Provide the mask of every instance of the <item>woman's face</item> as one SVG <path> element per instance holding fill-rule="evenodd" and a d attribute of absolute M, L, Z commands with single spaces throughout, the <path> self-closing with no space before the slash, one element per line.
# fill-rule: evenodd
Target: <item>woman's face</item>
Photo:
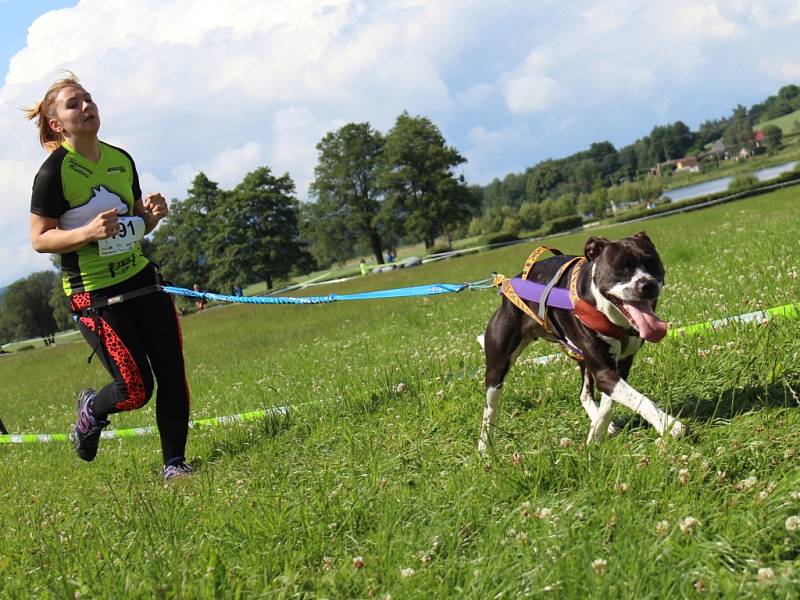
<path fill-rule="evenodd" d="M 70 85 L 61 89 L 57 94 L 54 105 L 56 117 L 49 120 L 50 127 L 55 131 L 62 134 L 67 139 L 89 136 L 96 136 L 100 126 L 100 122 L 98 110 L 89 93 L 81 85 Z"/>

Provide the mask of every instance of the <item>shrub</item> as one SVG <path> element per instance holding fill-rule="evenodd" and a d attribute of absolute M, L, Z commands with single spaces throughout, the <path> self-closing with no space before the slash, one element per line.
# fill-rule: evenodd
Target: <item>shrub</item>
<path fill-rule="evenodd" d="M 519 218 L 521 222 L 521 226 L 527 229 L 538 229 L 542 224 L 541 212 L 538 204 L 530 202 L 522 204 L 519 210 Z"/>
<path fill-rule="evenodd" d="M 502 227 L 501 228 L 502 232 L 511 233 L 516 236 L 520 229 L 520 221 L 517 217 L 513 216 L 506 216 L 503 221 Z"/>
<path fill-rule="evenodd" d="M 744 174 L 736 175 L 730 183 L 728 187 L 728 191 L 740 191 L 758 185 L 759 181 L 755 175 L 750 173 Z"/>
<path fill-rule="evenodd" d="M 439 254 L 452 251 L 452 246 L 447 244 L 436 244 L 430 248 L 426 250 L 426 254 L 431 255 L 435 254 Z"/>
<path fill-rule="evenodd" d="M 477 217 L 473 217 L 470 222 L 468 228 L 468 234 L 473 237 L 480 235 L 482 232 L 482 223 L 481 219 Z"/>
<path fill-rule="evenodd" d="M 582 226 L 583 222 L 583 218 L 579 215 L 570 215 L 563 217 L 557 218 L 546 222 L 542 228 L 544 235 L 550 235 L 578 228 Z"/>
<path fill-rule="evenodd" d="M 515 241 L 519 239 L 515 234 L 508 232 L 498 232 L 500 233 L 489 234 L 482 237 L 480 241 L 481 245 L 489 245 Z"/>

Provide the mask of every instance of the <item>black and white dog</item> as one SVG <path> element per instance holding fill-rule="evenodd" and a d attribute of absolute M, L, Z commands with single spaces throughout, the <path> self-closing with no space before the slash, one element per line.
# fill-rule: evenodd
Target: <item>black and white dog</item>
<path fill-rule="evenodd" d="M 630 386 L 626 381 L 634 356 L 645 341 L 658 342 L 666 335 L 667 325 L 653 313 L 664 279 L 664 268 L 654 245 L 643 231 L 613 243 L 606 238 L 590 237 L 585 244 L 585 261 L 571 268 L 580 270 L 575 275 L 575 290 L 581 310 L 548 309 L 547 329 L 504 296 L 501 305 L 491 317 L 482 340 L 486 361 L 485 381 L 486 401 L 478 448 L 482 453 L 492 444 L 504 380 L 515 360 L 530 342 L 538 338 L 561 343 L 583 356 L 580 365 L 582 377 L 580 400 L 591 421 L 587 443 L 602 441 L 607 433 L 616 433 L 611 420 L 614 401 L 636 412 L 663 434 L 679 437 L 684 433 L 684 426 L 676 419 L 663 412 L 649 399 Z M 574 257 L 560 255 L 535 263 L 526 278 L 540 283 L 549 283 L 564 263 Z M 564 287 L 572 276 L 568 268 L 557 284 Z M 602 393 L 599 405 L 594 400 L 595 385 Z M 537 314 L 537 302 L 524 301 Z"/>

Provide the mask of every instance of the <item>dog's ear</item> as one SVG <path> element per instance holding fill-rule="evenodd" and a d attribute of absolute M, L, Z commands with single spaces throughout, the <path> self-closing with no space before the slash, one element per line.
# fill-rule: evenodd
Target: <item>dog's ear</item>
<path fill-rule="evenodd" d="M 590 260 L 595 260 L 603 251 L 603 250 L 610 241 L 606 238 L 593 236 L 588 238 L 585 245 L 584 252 L 585 257 Z"/>
<path fill-rule="evenodd" d="M 652 244 L 652 242 L 649 237 L 644 231 L 641 231 L 637 233 L 632 237 L 637 238 L 646 241 Z"/>

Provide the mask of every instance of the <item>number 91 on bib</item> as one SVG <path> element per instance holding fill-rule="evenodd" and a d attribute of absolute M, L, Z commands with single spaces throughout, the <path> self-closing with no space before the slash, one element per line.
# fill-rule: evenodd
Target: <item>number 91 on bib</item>
<path fill-rule="evenodd" d="M 135 243 L 143 239 L 145 231 L 145 225 L 144 220 L 140 217 L 126 217 L 122 216 L 118 218 L 118 231 L 114 236 L 98 241 L 99 255 L 104 256 L 114 255 L 130 251 L 134 246 Z"/>

